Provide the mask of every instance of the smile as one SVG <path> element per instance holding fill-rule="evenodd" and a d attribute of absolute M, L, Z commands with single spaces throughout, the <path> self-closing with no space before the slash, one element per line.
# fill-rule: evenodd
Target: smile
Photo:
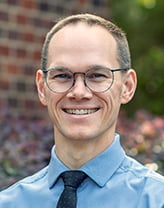
<path fill-rule="evenodd" d="M 95 113 L 97 110 L 98 112 L 98 108 L 94 108 L 96 109 L 64 109 L 65 112 L 69 114 L 79 115 L 83 115 Z"/>

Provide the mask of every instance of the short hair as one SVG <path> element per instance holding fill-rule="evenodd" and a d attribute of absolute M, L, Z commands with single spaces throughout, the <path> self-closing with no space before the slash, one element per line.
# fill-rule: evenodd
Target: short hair
<path fill-rule="evenodd" d="M 121 68 L 127 68 L 127 69 L 131 68 L 131 60 L 129 48 L 127 39 L 125 34 L 122 30 L 122 29 L 110 21 L 98 16 L 90 14 L 75 14 L 77 15 L 72 15 L 62 19 L 57 22 L 47 34 L 46 37 L 45 41 L 43 45 L 41 60 L 41 66 L 42 70 L 48 69 L 47 68 L 47 64 L 48 52 L 49 44 L 51 40 L 55 33 L 56 33 L 64 27 L 71 24 L 74 25 L 81 22 L 84 23 L 88 24 L 90 26 L 100 26 L 104 28 L 113 36 L 116 41 L 117 47 L 117 56 L 118 64 L 119 62 Z"/>

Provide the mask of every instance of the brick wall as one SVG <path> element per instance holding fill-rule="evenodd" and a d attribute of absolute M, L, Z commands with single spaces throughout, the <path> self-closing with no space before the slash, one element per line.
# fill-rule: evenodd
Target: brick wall
<path fill-rule="evenodd" d="M 35 84 L 35 74 L 36 70 L 40 65 L 40 60 L 41 50 L 45 35 L 52 25 L 53 20 L 63 16 L 80 12 L 89 12 L 102 15 L 107 18 L 109 13 L 108 0 L 36 0 L 0 0 L 0 113 L 4 113 L 4 111 L 8 111 L 13 114 L 18 114 L 32 116 L 44 115 L 45 111 L 38 100 Z"/>

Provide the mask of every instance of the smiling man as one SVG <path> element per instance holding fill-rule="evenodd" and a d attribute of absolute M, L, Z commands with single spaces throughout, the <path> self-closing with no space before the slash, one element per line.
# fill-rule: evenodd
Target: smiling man
<path fill-rule="evenodd" d="M 38 173 L 19 182 L 0 193 L 0 207 L 13 208 L 37 208 L 44 207 L 71 208 L 75 207 L 82 208 L 120 208 L 124 207 L 129 208 L 160 208 L 164 207 L 164 178 L 156 173 L 149 170 L 131 158 L 126 155 L 119 142 L 119 135 L 115 133 L 118 115 L 121 105 L 129 102 L 132 98 L 135 92 L 136 86 L 136 73 L 131 67 L 130 55 L 127 41 L 124 33 L 114 24 L 100 17 L 88 14 L 80 14 L 71 16 L 59 21 L 50 31 L 47 35 L 43 48 L 42 57 L 42 68 L 37 71 L 36 76 L 36 82 L 41 103 L 48 108 L 49 115 L 54 125 L 54 137 L 55 145 L 52 149 L 51 158 L 49 165 Z M 78 180 L 78 185 L 73 186 Z"/>

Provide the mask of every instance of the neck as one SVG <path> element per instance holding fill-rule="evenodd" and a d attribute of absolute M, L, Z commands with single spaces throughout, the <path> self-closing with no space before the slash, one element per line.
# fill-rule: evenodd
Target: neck
<path fill-rule="evenodd" d="M 61 135 L 55 134 L 56 153 L 59 159 L 69 168 L 73 170 L 78 169 L 83 165 L 110 146 L 114 139 L 114 134 L 112 135 L 108 135 L 107 137 L 103 138 L 99 138 L 91 140 L 71 140 L 67 138 L 62 137 Z"/>

